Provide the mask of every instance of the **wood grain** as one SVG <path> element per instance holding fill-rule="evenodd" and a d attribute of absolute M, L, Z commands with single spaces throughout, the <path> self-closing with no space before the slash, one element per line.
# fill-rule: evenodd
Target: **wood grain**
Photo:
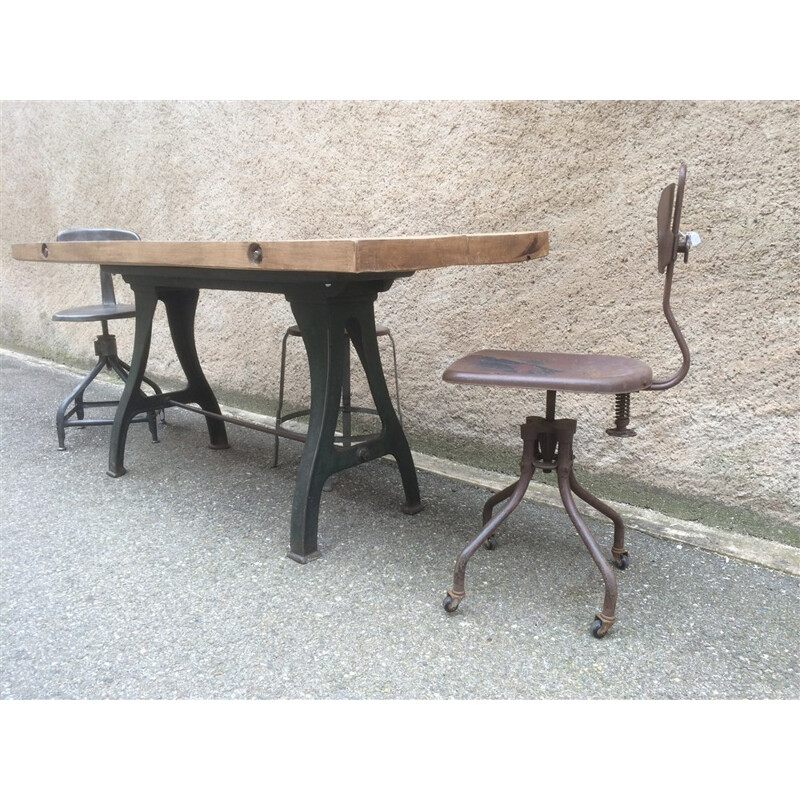
<path fill-rule="evenodd" d="M 548 251 L 548 233 L 526 232 L 373 239 L 291 240 L 254 242 L 159 242 L 133 241 L 29 243 L 12 245 L 12 255 L 16 260 L 61 263 L 187 267 L 223 269 L 246 269 L 270 271 L 314 271 L 338 273 L 378 273 L 428 269 L 454 265 L 498 264 L 520 262 L 545 256 Z"/>

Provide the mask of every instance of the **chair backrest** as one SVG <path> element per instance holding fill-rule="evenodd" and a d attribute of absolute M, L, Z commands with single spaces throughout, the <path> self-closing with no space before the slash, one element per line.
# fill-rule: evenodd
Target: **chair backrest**
<path fill-rule="evenodd" d="M 73 228 L 59 231 L 56 238 L 57 242 L 78 241 L 107 241 L 140 240 L 139 235 L 131 230 L 103 228 Z M 116 305 L 112 274 L 101 266 L 100 271 L 102 305 Z"/>
<path fill-rule="evenodd" d="M 658 265 L 659 272 L 663 273 L 668 267 L 674 265 L 681 242 L 680 224 L 687 169 L 685 164 L 681 164 L 679 172 L 678 184 L 670 184 L 664 188 L 661 194 L 657 211 Z"/>

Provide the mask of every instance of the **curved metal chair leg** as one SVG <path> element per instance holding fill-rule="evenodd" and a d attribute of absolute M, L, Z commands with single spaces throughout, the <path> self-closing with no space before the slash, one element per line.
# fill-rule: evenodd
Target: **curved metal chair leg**
<path fill-rule="evenodd" d="M 505 491 L 509 488 L 513 489 L 509 501 L 496 516 L 492 517 L 473 541 L 465 547 L 456 562 L 452 586 L 447 592 L 443 605 L 446 611 L 454 612 L 465 595 L 465 572 L 468 561 L 485 541 L 491 537 L 496 529 L 517 507 L 523 498 L 534 473 L 533 458 L 534 446 L 532 440 L 525 440 L 524 447 L 521 474 L 520 479 Z"/>
<path fill-rule="evenodd" d="M 625 547 L 625 526 L 622 517 L 612 508 L 597 498 L 577 482 L 573 469 L 570 473 L 570 487 L 574 494 L 608 518 L 612 520 L 614 527 L 614 543 L 612 547 L 612 554 L 615 566 L 620 569 L 627 569 L 630 560 L 628 551 Z"/>
<path fill-rule="evenodd" d="M 517 481 L 497 492 L 488 499 L 483 507 L 482 518 L 482 522 L 485 526 L 492 517 L 493 508 L 498 504 L 510 497 L 517 486 L 520 478 Z"/>
<path fill-rule="evenodd" d="M 482 516 L 482 525 L 487 525 L 491 519 L 494 507 L 500 503 L 508 499 L 513 493 L 518 484 L 520 479 L 497 492 L 488 499 L 483 507 Z M 492 550 L 496 548 L 497 544 L 496 540 L 497 534 L 493 532 L 484 542 L 484 545 L 487 550 Z"/>
<path fill-rule="evenodd" d="M 598 546 L 577 508 L 571 491 L 572 455 L 571 443 L 560 439 L 557 466 L 558 486 L 563 504 L 570 519 L 601 573 L 605 586 L 605 593 L 602 611 L 595 615 L 595 620 L 592 626 L 592 633 L 597 638 L 603 638 L 615 621 L 615 609 L 617 597 L 616 577 L 601 552 Z"/>

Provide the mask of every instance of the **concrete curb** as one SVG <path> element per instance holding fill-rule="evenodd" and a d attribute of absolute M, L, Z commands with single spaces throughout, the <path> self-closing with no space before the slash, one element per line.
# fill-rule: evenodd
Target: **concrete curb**
<path fill-rule="evenodd" d="M 628 527 L 647 534 L 688 544 L 706 550 L 788 573 L 800 577 L 800 549 L 780 543 L 710 527 L 694 522 L 675 519 L 658 512 L 614 501 L 610 504 L 621 514 Z M 420 469 L 496 491 L 514 482 L 517 478 L 473 468 L 427 455 L 414 453 L 415 464 Z M 527 500 L 561 508 L 560 497 L 556 486 L 532 484 L 525 495 Z M 598 511 L 578 501 L 584 516 L 596 519 L 605 519 Z"/>

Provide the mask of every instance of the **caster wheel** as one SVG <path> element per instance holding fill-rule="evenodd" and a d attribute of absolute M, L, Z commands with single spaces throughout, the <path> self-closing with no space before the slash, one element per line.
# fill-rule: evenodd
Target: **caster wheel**
<path fill-rule="evenodd" d="M 625 570 L 629 566 L 630 560 L 628 553 L 624 553 L 614 559 L 614 563 L 617 568 L 621 570 Z"/>
<path fill-rule="evenodd" d="M 495 535 L 491 535 L 485 540 L 484 545 L 485 549 L 490 551 L 496 549 L 498 545 Z"/>
<path fill-rule="evenodd" d="M 606 634 L 610 626 L 605 625 L 600 619 L 595 619 L 592 624 L 591 629 L 592 635 L 598 639 L 602 639 Z"/>
<path fill-rule="evenodd" d="M 451 613 L 455 611 L 458 607 L 459 601 L 454 599 L 451 595 L 447 594 L 443 602 L 443 607 L 446 612 Z"/>

